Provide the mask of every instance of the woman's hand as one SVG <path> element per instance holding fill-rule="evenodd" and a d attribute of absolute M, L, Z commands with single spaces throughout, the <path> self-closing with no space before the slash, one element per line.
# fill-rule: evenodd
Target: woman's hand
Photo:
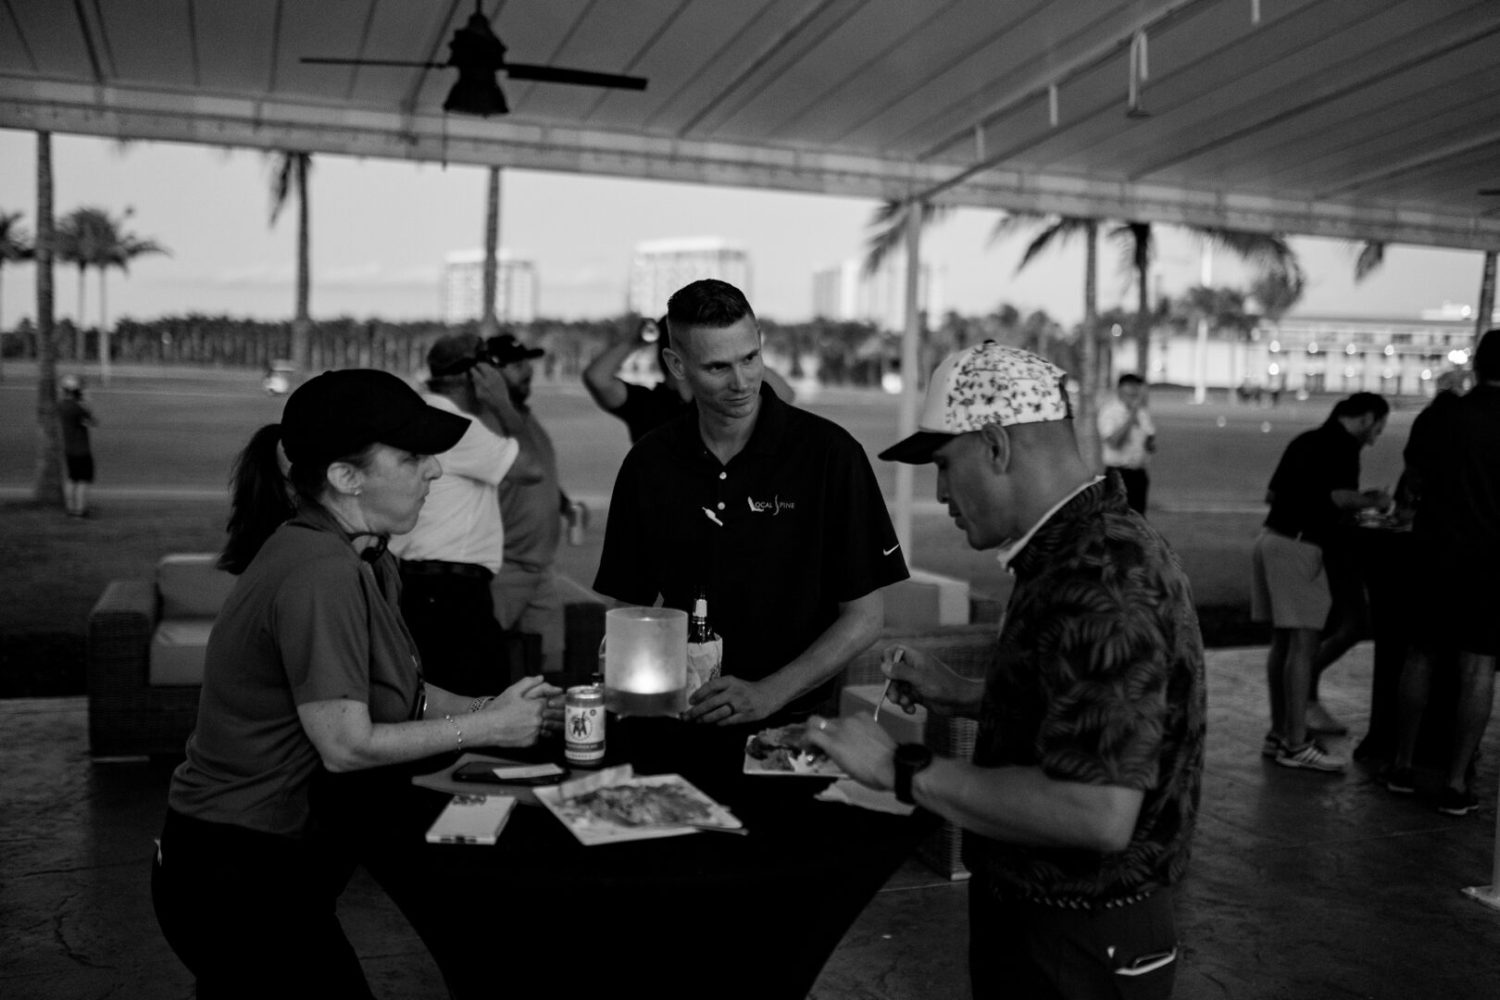
<path fill-rule="evenodd" d="M 521 747 L 533 745 L 541 736 L 561 732 L 563 715 L 563 693 L 561 689 L 545 682 L 540 676 L 530 676 L 516 682 L 471 717 L 481 731 L 481 741 L 488 745 Z"/>

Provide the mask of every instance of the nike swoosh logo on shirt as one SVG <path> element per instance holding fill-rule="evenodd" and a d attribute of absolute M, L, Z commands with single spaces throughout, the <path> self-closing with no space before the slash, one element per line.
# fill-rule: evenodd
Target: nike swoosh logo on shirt
<path fill-rule="evenodd" d="M 882 555 L 887 556 L 893 553 L 900 548 L 899 541 L 897 544 L 888 549 L 883 550 Z"/>

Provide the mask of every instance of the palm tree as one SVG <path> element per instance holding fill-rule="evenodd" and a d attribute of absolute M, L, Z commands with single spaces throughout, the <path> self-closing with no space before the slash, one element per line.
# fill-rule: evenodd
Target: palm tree
<path fill-rule="evenodd" d="M 106 250 L 115 240 L 114 224 L 105 209 L 90 206 L 77 208 L 58 221 L 56 232 L 56 258 L 73 263 L 77 267 L 78 284 L 75 338 L 76 359 L 81 363 L 86 355 L 86 324 L 85 320 L 86 272 L 89 267 L 102 265 Z"/>
<path fill-rule="evenodd" d="M 1244 291 L 1230 287 L 1213 287 L 1198 285 L 1189 289 L 1179 305 L 1186 313 L 1186 318 L 1195 319 L 1209 331 L 1230 331 L 1236 341 L 1244 340 L 1253 332 L 1257 324 L 1257 318 L 1247 307 L 1247 297 Z M 1235 382 L 1236 371 L 1231 370 L 1231 382 Z M 1200 358 L 1199 366 L 1201 375 L 1203 363 Z"/>
<path fill-rule="evenodd" d="M 276 153 L 272 170 L 272 203 L 270 220 L 273 227 L 289 198 L 295 193 L 298 205 L 297 267 L 295 312 L 292 327 L 292 360 L 301 369 L 306 370 L 310 364 L 310 234 L 308 177 L 311 167 L 311 155 L 307 152 L 283 150 Z"/>
<path fill-rule="evenodd" d="M 128 273 L 128 264 L 135 258 L 150 254 L 170 254 L 167 249 L 153 240 L 142 238 L 124 229 L 124 223 L 133 213 L 133 209 L 127 208 L 118 223 L 110 219 L 111 241 L 103 246 L 100 256 L 94 263 L 99 273 L 99 295 L 100 337 L 99 350 L 101 377 L 107 383 L 109 379 L 111 354 L 110 343 L 111 330 L 108 323 L 107 310 L 107 272 L 110 267 L 117 267 L 124 273 Z"/>
<path fill-rule="evenodd" d="M 1357 255 L 1355 267 L 1355 277 L 1356 283 L 1361 282 L 1371 274 L 1383 265 L 1385 254 L 1388 244 L 1383 241 L 1370 240 L 1361 244 Z"/>
<path fill-rule="evenodd" d="M 0 273 L 6 263 L 31 259 L 34 251 L 23 228 L 19 224 L 21 213 L 8 213 L 0 210 Z M 3 310 L 0 310 L 0 379 L 3 379 Z"/>
<path fill-rule="evenodd" d="M 38 447 L 33 496 L 35 501 L 60 506 L 63 502 L 61 459 L 62 445 L 56 407 L 56 348 L 53 329 L 54 295 L 52 262 L 54 253 L 53 192 L 50 132 L 37 132 L 37 233 L 35 247 L 36 269 L 38 358 L 38 384 L 37 407 Z"/>
<path fill-rule="evenodd" d="M 1084 318 L 1080 333 L 1079 393 L 1075 417 L 1075 426 L 1080 452 L 1091 468 L 1099 469 L 1101 462 L 1096 416 L 1097 397 L 1101 389 L 1101 363 L 1098 346 L 1097 273 L 1098 219 L 1069 216 L 1048 216 L 1030 212 L 1006 212 L 989 235 L 991 244 L 1022 227 L 1044 223 L 1043 228 L 1028 244 L 1016 269 L 1018 273 L 1051 246 L 1065 244 L 1077 236 L 1085 240 Z"/>
<path fill-rule="evenodd" d="M 1155 244 L 1152 224 L 1129 220 L 1109 232 L 1110 241 L 1120 244 L 1130 272 L 1134 276 L 1137 293 L 1137 309 L 1134 326 L 1134 338 L 1136 342 L 1136 373 L 1144 381 L 1148 380 L 1150 344 L 1152 325 L 1150 311 L 1148 284 L 1151 264 L 1155 254 Z"/>
<path fill-rule="evenodd" d="M 498 245 L 501 177 L 499 166 L 491 166 L 488 171 L 488 180 L 483 271 L 483 301 L 481 305 L 480 330 L 481 336 L 488 338 L 498 333 L 498 321 L 495 308 L 498 264 Z"/>
<path fill-rule="evenodd" d="M 863 274 L 874 275 L 893 252 L 904 246 L 906 222 L 912 203 L 907 201 L 887 200 L 878 206 L 867 225 L 870 234 L 866 242 L 867 250 L 863 265 Z M 923 201 L 921 205 L 921 224 L 924 228 L 942 219 L 951 211 L 948 207 Z"/>
<path fill-rule="evenodd" d="M 107 382 L 109 375 L 109 331 L 107 321 L 106 279 L 108 267 L 117 267 L 126 272 L 130 259 L 147 254 L 168 252 L 153 240 L 141 238 L 123 227 L 134 211 L 128 207 L 118 220 L 103 208 L 83 207 L 73 211 L 60 222 L 58 229 L 59 256 L 76 264 L 79 274 L 77 341 L 78 360 L 82 360 L 85 353 L 85 337 L 84 306 L 87 268 L 98 269 L 100 286 L 99 325 L 99 353 L 101 376 Z"/>

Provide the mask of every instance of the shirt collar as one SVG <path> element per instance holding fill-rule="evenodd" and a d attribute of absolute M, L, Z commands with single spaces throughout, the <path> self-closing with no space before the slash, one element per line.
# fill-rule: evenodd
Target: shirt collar
<path fill-rule="evenodd" d="M 1020 538 L 999 548 L 996 554 L 997 561 L 1003 570 L 1009 571 L 1011 564 L 1040 529 L 1063 508 L 1081 493 L 1104 480 L 1104 476 L 1096 476 L 1077 487 L 1062 498 L 1041 516 L 1035 524 Z"/>
<path fill-rule="evenodd" d="M 777 396 L 768 383 L 763 382 L 760 391 L 760 407 L 750 439 L 739 454 L 775 454 L 780 449 L 791 407 Z M 708 453 L 699 428 L 699 418 L 696 404 L 685 407 L 684 412 L 672 418 L 677 422 L 673 429 L 677 446 L 686 456 L 695 457 Z"/>

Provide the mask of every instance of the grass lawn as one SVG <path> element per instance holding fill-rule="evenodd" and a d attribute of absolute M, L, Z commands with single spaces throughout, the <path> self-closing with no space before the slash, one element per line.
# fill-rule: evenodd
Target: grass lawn
<path fill-rule="evenodd" d="M 148 576 L 158 557 L 169 552 L 215 551 L 222 541 L 225 486 L 232 457 L 255 427 L 278 418 L 282 401 L 260 393 L 257 372 L 119 373 L 110 387 L 90 389 L 89 398 L 101 422 L 93 437 L 99 474 L 97 516 L 79 521 L 25 502 L 35 447 L 34 390 L 26 372 L 8 368 L 0 393 L 0 492 L 0 588 L 0 697 L 82 692 L 82 646 L 87 614 L 110 579 Z M 1333 399 L 1286 403 L 1274 411 L 1237 406 L 1222 400 L 1194 406 L 1181 393 L 1159 390 L 1152 396 L 1161 447 L 1153 472 L 1151 519 L 1177 550 L 1192 583 L 1209 645 L 1243 645 L 1267 642 L 1267 632 L 1248 622 L 1249 549 L 1264 513 L 1260 501 L 1274 464 L 1290 438 L 1324 419 Z M 538 385 L 533 405 L 556 443 L 564 488 L 592 505 L 597 516 L 585 546 L 560 550 L 557 568 L 584 583 L 592 582 L 602 536 L 602 509 L 629 443 L 622 423 L 597 411 L 578 384 Z M 1002 596 L 1008 587 L 991 554 L 972 552 L 935 502 L 932 470 L 917 469 L 912 564 L 969 581 L 976 592 Z M 805 406 L 845 426 L 872 455 L 895 439 L 897 400 L 881 393 L 829 390 L 802 397 Z M 1416 405 L 1394 411 L 1386 438 L 1364 454 L 1365 484 L 1391 486 L 1399 470 L 1399 454 Z M 876 473 L 888 495 L 894 493 L 894 468 L 876 461 Z"/>

